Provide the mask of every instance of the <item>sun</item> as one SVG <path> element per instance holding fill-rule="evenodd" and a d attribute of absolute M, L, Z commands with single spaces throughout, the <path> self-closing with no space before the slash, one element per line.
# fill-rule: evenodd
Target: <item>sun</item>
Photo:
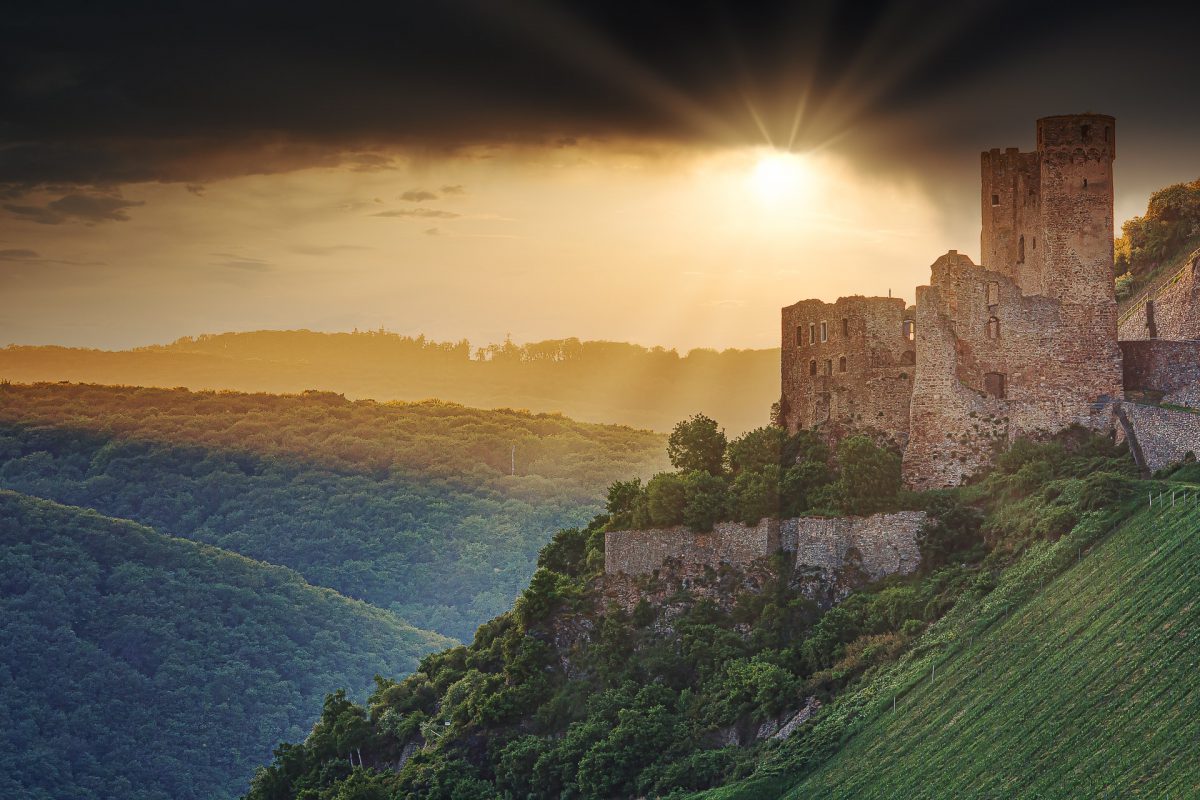
<path fill-rule="evenodd" d="M 807 165 L 803 156 L 785 151 L 769 150 L 760 154 L 755 163 L 749 178 L 750 185 L 757 198 L 764 203 L 775 204 L 792 199 L 803 192 L 808 175 Z"/>

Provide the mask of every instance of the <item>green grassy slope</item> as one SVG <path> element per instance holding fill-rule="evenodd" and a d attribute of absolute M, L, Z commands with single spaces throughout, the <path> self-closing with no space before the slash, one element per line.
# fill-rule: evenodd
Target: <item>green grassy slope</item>
<path fill-rule="evenodd" d="M 320 712 L 329 687 L 345 685 L 356 695 L 365 695 L 374 675 L 411 671 L 421 656 L 451 643 L 441 636 L 411 627 L 389 613 L 304 582 L 296 573 L 91 512 L 0 490 L 0 790 L 2 797 L 152 800 L 235 798 L 278 741 L 304 735 Z"/>
<path fill-rule="evenodd" d="M 1199 607 L 1200 507 L 1194 496 L 1172 508 L 1143 509 L 1105 538 L 1106 521 L 1090 519 L 1061 541 L 1036 545 L 1004 578 L 1000 586 L 976 604 L 965 604 L 938 623 L 899 665 L 877 676 L 826 716 L 830 758 L 780 749 L 772 776 L 712 792 L 713 797 L 784 796 L 794 798 L 1066 798 L 1193 797 L 1200 794 L 1200 764 L 1193 752 L 1200 735 Z"/>

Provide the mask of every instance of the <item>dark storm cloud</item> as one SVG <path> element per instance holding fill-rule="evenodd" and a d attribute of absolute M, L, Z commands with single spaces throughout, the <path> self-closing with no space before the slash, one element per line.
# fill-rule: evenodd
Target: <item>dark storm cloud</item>
<path fill-rule="evenodd" d="M 414 189 L 406 191 L 400 195 L 400 199 L 410 202 L 420 202 L 438 199 L 437 193 L 422 189 Z"/>
<path fill-rule="evenodd" d="M 214 266 L 220 266 L 250 272 L 267 272 L 274 270 L 274 265 L 265 260 L 256 258 L 242 256 L 230 253 L 213 253 L 212 255 L 222 260 L 213 263 Z"/>
<path fill-rule="evenodd" d="M 438 209 L 416 208 L 414 209 L 398 209 L 379 212 L 371 215 L 378 217 L 409 218 L 442 219 L 452 219 L 461 216 L 460 214 Z"/>
<path fill-rule="evenodd" d="M 28 262 L 41 260 L 39 254 L 35 251 L 28 249 L 18 248 L 0 250 L 0 261 L 13 261 Z"/>
<path fill-rule="evenodd" d="M 101 185 L 153 180 L 201 183 L 230 176 L 339 164 L 362 170 L 390 169 L 389 149 L 442 152 L 477 144 L 530 143 L 565 146 L 587 137 L 633 137 L 706 144 L 862 145 L 875 151 L 890 140 L 892 167 L 916 148 L 978 150 L 981 133 L 995 133 L 996 120 L 1079 109 L 1070 98 L 1119 114 L 1138 114 L 1181 130 L 1196 122 L 1200 104 L 1189 102 L 1196 73 L 1192 21 L 1168 6 L 1062 2 L 834 2 L 766 3 L 606 0 L 569 3 L 446 1 L 337 7 L 313 3 L 250 3 L 38 4 L 7 12 L 0 40 L 0 182 L 23 186 L 53 183 Z M 1078 91 L 1053 69 L 1023 86 L 1003 78 L 1044 53 L 1054 53 L 1063 69 L 1087 68 Z"/>
<path fill-rule="evenodd" d="M 117 195 L 73 194 L 65 195 L 44 205 L 25 205 L 14 203 L 4 204 L 3 209 L 13 216 L 42 224 L 57 225 L 65 222 L 76 221 L 91 224 L 112 221 L 129 221 L 126 209 L 143 205 L 143 201 L 131 201 Z"/>

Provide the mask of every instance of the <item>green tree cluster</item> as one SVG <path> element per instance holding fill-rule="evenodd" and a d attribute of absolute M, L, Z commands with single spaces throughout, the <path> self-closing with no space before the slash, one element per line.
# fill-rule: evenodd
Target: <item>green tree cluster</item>
<path fill-rule="evenodd" d="M 753 741 L 760 724 L 795 710 L 813 695 L 830 705 L 874 671 L 898 658 L 963 596 L 976 601 L 994 586 L 998 575 L 1034 537 L 1053 538 L 1054 531 L 1035 532 L 1041 520 L 1120 502 L 1133 485 L 1134 468 L 1126 453 L 1086 434 L 1072 433 L 1053 443 L 1021 442 L 1002 458 L 997 468 L 969 487 L 914 498 L 933 513 L 921 545 L 928 561 L 921 573 L 879 581 L 825 611 L 791 587 L 785 563 L 762 591 L 742 594 L 728 612 L 705 600 L 691 600 L 679 616 L 659 620 L 659 610 L 643 601 L 628 614 L 605 604 L 602 585 L 604 532 L 614 521 L 604 514 L 584 528 L 561 531 L 542 551 L 537 574 L 512 611 L 482 626 L 471 644 L 426 657 L 414 674 L 398 682 L 384 681 L 361 710 L 336 705 L 336 715 L 369 720 L 369 736 L 331 751 L 323 737 L 284 747 L 253 782 L 249 800 L 360 796 L 348 793 L 361 785 L 388 797 L 457 798 L 602 798 L 644 796 L 682 797 L 748 775 L 776 751 L 774 744 Z M 659 483 L 686 508 L 688 474 L 718 478 L 770 470 L 780 463 L 763 455 L 763 441 L 775 441 L 788 460 L 823 452 L 811 441 L 762 430 L 746 440 L 728 443 L 720 475 L 694 468 Z M 886 456 L 855 443 L 847 448 L 853 478 L 875 488 L 851 493 L 849 502 L 866 503 L 881 487 L 891 492 Z M 639 481 L 614 483 L 609 502 L 630 515 L 648 494 Z M 808 741 L 804 728 L 786 752 L 827 752 L 837 747 L 841 728 L 829 739 Z M 677 441 L 712 442 L 714 426 L 705 423 L 681 434 Z M 822 486 L 832 497 L 843 491 L 844 471 Z M 339 724 L 331 711 L 313 732 Z M 365 767 L 350 766 L 357 748 L 361 746 Z"/>
<path fill-rule="evenodd" d="M 700 414 L 678 423 L 668 439 L 668 456 L 676 471 L 657 473 L 644 486 L 639 480 L 614 482 L 609 489 L 607 509 L 613 528 L 638 528 L 684 524 L 699 531 L 710 530 L 717 521 L 736 520 L 752 525 L 765 517 L 788 517 L 810 512 L 865 514 L 901 506 L 909 500 L 902 491 L 900 454 L 880 444 L 864 433 L 842 438 L 834 455 L 816 434 L 805 430 L 792 435 L 776 425 L 755 428 L 730 442 L 714 420 Z"/>

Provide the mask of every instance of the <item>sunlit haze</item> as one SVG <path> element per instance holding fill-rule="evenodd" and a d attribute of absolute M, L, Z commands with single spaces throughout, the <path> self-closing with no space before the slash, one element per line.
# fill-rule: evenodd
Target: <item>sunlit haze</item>
<path fill-rule="evenodd" d="M 758 149 L 698 150 L 586 144 L 546 151 L 499 149 L 428 160 L 397 159 L 386 169 L 323 168 L 223 180 L 202 188 L 148 183 L 127 186 L 128 220 L 113 224 L 50 226 L 27 220 L 6 220 L 3 246 L 35 250 L 40 259 L 5 263 L 4 340 L 109 347 L 139 345 L 204 331 L 305 327 L 321 331 L 366 328 L 485 342 L 575 336 L 677 346 L 760 347 L 775 345 L 777 308 L 790 298 L 866 291 L 903 294 L 920 280 L 941 241 L 972 250 L 972 231 L 950 231 L 917 185 L 863 174 L 835 156 L 785 154 Z"/>

